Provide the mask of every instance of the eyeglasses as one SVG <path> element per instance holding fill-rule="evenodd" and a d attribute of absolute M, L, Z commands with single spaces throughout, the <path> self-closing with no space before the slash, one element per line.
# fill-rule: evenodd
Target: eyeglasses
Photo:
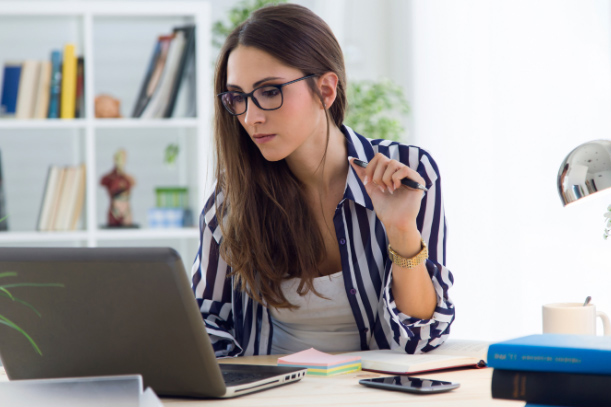
<path fill-rule="evenodd" d="M 311 74 L 286 83 L 275 85 L 265 85 L 255 89 L 251 93 L 246 93 L 235 91 L 229 91 L 218 94 L 221 99 L 223 105 L 231 115 L 237 116 L 245 113 L 247 109 L 248 99 L 250 97 L 257 107 L 263 110 L 270 111 L 279 109 L 283 104 L 283 96 L 282 89 L 283 87 L 314 76 L 314 74 Z"/>

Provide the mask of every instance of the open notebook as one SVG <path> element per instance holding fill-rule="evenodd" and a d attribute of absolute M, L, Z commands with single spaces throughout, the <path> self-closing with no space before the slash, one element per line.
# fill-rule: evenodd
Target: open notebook
<path fill-rule="evenodd" d="M 357 352 L 352 352 L 348 354 L 361 356 L 362 369 L 379 372 L 398 374 L 408 374 L 462 367 L 471 367 L 478 368 L 486 366 L 486 359 L 489 342 L 464 340 L 449 340 L 438 348 L 427 353 L 411 355 L 399 350 L 377 350 Z"/>

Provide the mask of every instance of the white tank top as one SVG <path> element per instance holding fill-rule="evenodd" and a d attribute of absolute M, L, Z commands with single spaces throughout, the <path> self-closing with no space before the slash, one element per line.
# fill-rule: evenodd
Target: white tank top
<path fill-rule="evenodd" d="M 295 310 L 282 309 L 276 310 L 273 306 L 269 309 L 273 325 L 272 354 L 289 354 L 312 348 L 325 352 L 360 351 L 360 335 L 345 291 L 343 275 L 341 271 L 332 275 L 315 278 L 313 284 L 317 291 L 328 299 L 322 298 L 310 291 L 305 296 L 300 296 L 297 292 L 299 281 L 298 277 L 283 282 L 281 287 L 286 298 L 291 303 L 300 307 Z"/>

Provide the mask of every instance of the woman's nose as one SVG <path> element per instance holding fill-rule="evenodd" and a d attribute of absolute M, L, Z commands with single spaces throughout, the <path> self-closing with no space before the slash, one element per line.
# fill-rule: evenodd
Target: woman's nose
<path fill-rule="evenodd" d="M 248 104 L 246 112 L 244 114 L 244 120 L 245 124 L 251 125 L 260 124 L 265 122 L 265 111 L 259 108 L 251 99 Z"/>

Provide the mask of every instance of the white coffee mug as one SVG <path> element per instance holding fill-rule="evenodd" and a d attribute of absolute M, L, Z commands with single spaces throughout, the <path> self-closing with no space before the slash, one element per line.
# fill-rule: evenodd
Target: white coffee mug
<path fill-rule="evenodd" d="M 543 305 L 542 314 L 543 312 L 543 333 L 571 334 L 596 335 L 596 321 L 597 317 L 602 319 L 604 335 L 611 336 L 611 323 L 608 316 L 604 312 L 596 311 L 595 305 L 590 303 L 584 306 L 583 303 L 554 303 Z"/>

